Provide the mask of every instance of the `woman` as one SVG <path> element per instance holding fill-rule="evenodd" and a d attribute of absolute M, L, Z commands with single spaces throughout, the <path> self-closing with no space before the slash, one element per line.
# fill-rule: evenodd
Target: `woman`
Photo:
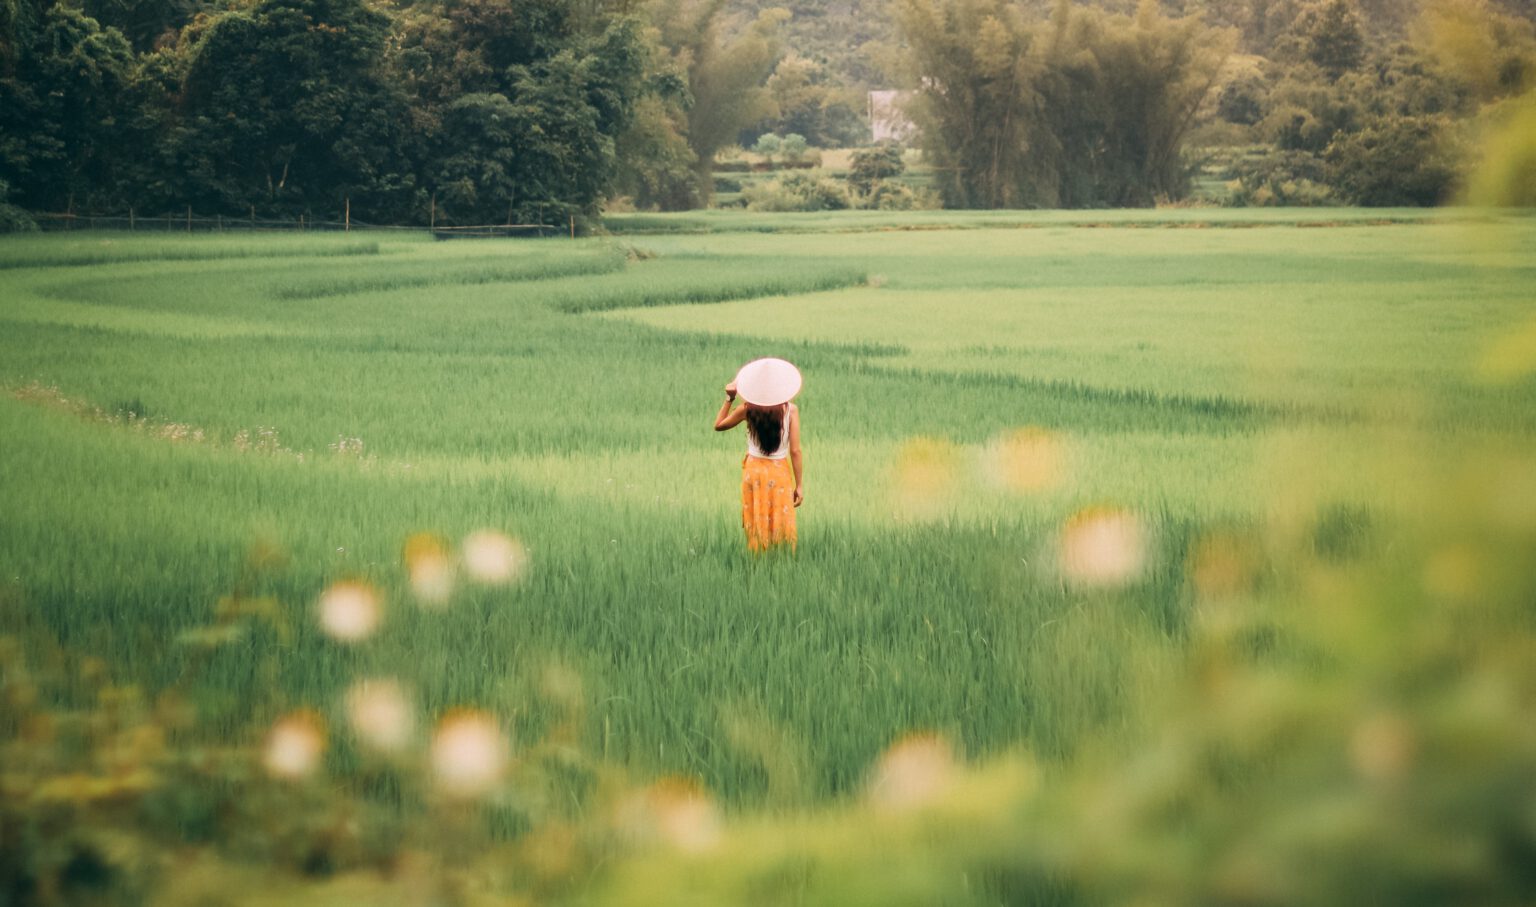
<path fill-rule="evenodd" d="M 797 541 L 795 511 L 803 502 L 803 466 L 798 408 L 790 401 L 800 389 L 801 377 L 794 365 L 780 359 L 758 359 L 742 367 L 735 380 L 725 386 L 726 399 L 715 420 L 715 431 L 726 431 L 745 421 L 748 433 L 748 450 L 743 462 L 742 495 L 742 519 L 749 549 L 757 553 L 786 542 L 793 551 Z M 732 409 L 738 395 L 744 405 Z"/>

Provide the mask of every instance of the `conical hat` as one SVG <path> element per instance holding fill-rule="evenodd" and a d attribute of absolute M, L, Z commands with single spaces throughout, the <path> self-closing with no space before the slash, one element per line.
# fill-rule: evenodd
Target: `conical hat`
<path fill-rule="evenodd" d="M 785 403 L 794 397 L 801 388 L 802 381 L 801 374 L 795 366 L 785 360 L 774 358 L 761 358 L 748 363 L 741 368 L 736 378 L 737 392 L 746 402 L 761 406 L 773 406 Z"/>

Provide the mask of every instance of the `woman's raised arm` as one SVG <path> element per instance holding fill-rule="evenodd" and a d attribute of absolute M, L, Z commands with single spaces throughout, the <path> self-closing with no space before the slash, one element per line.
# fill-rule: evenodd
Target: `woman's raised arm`
<path fill-rule="evenodd" d="M 725 385 L 726 398 L 717 415 L 714 425 L 716 431 L 727 430 L 742 422 L 747 412 L 744 406 L 731 411 L 736 395 L 735 381 Z"/>

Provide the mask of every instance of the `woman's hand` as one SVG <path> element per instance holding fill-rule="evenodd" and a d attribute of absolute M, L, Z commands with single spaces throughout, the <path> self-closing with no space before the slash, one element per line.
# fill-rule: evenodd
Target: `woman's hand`
<path fill-rule="evenodd" d="M 734 380 L 727 384 L 724 389 L 728 399 L 733 401 L 737 395 L 736 383 Z"/>
<path fill-rule="evenodd" d="M 802 489 L 796 488 L 793 493 L 793 505 L 797 508 L 801 506 L 804 500 L 804 494 Z"/>

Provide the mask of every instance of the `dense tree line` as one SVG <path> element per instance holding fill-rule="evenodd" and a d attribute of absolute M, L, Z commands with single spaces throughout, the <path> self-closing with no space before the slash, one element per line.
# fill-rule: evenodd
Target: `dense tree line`
<path fill-rule="evenodd" d="M 725 38 L 713 26 L 723 5 L 718 0 L 696 10 L 674 5 L 643 16 L 620 0 L 433 0 L 395 7 L 359 0 L 270 0 L 193 8 L 186 0 L 124 4 L 95 0 L 82 7 L 36 0 L 4 0 L 0 8 L 0 180 L 17 206 L 37 210 L 169 210 L 189 206 L 203 213 L 337 216 L 348 204 L 357 219 L 384 222 L 556 223 L 593 214 L 604 195 L 623 185 L 670 206 L 695 204 L 708 190 L 698 162 L 770 109 L 754 102 L 779 57 L 771 20 L 746 37 Z"/>
<path fill-rule="evenodd" d="M 1257 202 L 1291 204 L 1342 202 L 1367 205 L 1430 205 L 1450 199 L 1478 163 L 1477 149 L 1503 109 L 1536 90 L 1536 29 L 1529 20 L 1486 0 L 1423 0 L 1395 40 L 1376 35 L 1365 7 L 1351 0 L 1316 0 L 1296 15 L 1267 58 L 1249 58 L 1221 90 L 1217 114 L 1252 140 L 1269 144 L 1275 152 L 1250 163 L 1241 173 L 1244 196 Z"/>
<path fill-rule="evenodd" d="M 938 172 L 946 204 L 963 207 L 1061 207 L 1150 205 L 1157 198 L 1181 195 L 1188 179 L 1181 144 L 1202 102 L 1215 84 L 1225 56 L 1225 37 L 1192 18 L 1167 19 L 1148 3 L 1134 17 L 1059 4 L 1049 19 L 1034 19 L 1006 0 L 900 0 L 899 21 L 911 49 L 911 80 L 918 87 L 914 111 L 922 128 L 924 149 Z"/>
<path fill-rule="evenodd" d="M 1449 199 L 1467 179 L 1481 135 L 1529 109 L 1536 84 L 1536 30 L 1530 20 L 1490 0 L 1425 0 L 1412 6 L 1367 0 L 1189 0 L 1161 5 L 1144 0 L 1131 12 L 1112 12 L 1059 0 L 1049 15 L 1015 0 L 898 0 L 898 23 L 908 48 L 906 77 L 917 94 L 911 110 L 922 127 L 922 143 L 949 206 L 974 207 L 1146 205 L 1185 194 L 1194 164 L 1190 144 L 1226 146 L 1262 145 L 1273 151 L 1235 164 L 1238 204 L 1432 205 Z M 1168 16 L 1169 5 L 1186 14 Z"/>
<path fill-rule="evenodd" d="M 787 0 L 793 14 L 767 0 L 239 0 L 0 0 L 0 229 L 22 209 L 158 213 L 190 207 L 203 214 L 336 217 L 347 205 L 357 220 L 402 223 L 561 223 L 594 215 L 605 196 L 630 195 L 638 206 L 681 209 L 709 203 L 715 154 L 767 134 L 802 136 L 820 147 L 861 142 L 863 92 L 886 74 L 916 90 L 913 114 L 946 204 L 968 207 L 1142 205 L 1182 195 L 1189 183 L 1192 144 L 1272 148 L 1235 168 L 1239 202 L 1428 204 L 1444 198 L 1464 178 L 1474 136 L 1490 129 L 1516 135 L 1536 84 L 1535 0 L 895 0 L 893 26 L 869 0 Z"/>

